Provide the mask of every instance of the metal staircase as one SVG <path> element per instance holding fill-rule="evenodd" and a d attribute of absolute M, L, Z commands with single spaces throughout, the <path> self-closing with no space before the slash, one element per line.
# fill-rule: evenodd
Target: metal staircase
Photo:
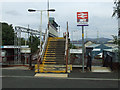
<path fill-rule="evenodd" d="M 67 70 L 67 71 L 69 74 L 72 69 L 72 66 L 71 65 L 67 65 L 67 68 L 66 67 L 66 60 L 64 59 L 65 57 L 64 58 L 65 54 L 65 45 L 66 39 L 62 37 L 49 37 L 47 41 L 47 43 L 44 55 L 43 54 L 42 65 L 41 63 L 38 68 L 38 64 L 35 65 L 35 72 L 41 72 L 41 73 L 45 72 L 60 73 L 64 73 L 66 72 L 66 68 Z"/>

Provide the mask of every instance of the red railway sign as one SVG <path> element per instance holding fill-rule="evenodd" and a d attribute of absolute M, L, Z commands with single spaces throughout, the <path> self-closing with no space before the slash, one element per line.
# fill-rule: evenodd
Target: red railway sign
<path fill-rule="evenodd" d="M 77 12 L 77 21 L 78 25 L 76 26 L 88 26 L 88 12 Z"/>
<path fill-rule="evenodd" d="M 88 12 L 77 12 L 77 19 L 88 19 Z"/>

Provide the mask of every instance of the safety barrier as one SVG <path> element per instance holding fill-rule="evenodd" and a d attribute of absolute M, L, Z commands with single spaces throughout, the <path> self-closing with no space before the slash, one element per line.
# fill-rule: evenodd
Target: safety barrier
<path fill-rule="evenodd" d="M 45 40 L 42 46 L 42 52 L 40 53 L 41 57 L 41 62 L 43 59 L 43 55 L 44 57 L 45 50 L 47 43 L 49 35 L 49 30 L 47 30 L 47 32 L 45 36 Z"/>

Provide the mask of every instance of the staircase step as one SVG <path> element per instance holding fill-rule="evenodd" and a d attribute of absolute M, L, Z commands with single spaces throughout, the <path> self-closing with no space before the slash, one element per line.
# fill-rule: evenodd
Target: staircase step
<path fill-rule="evenodd" d="M 67 63 L 42 63 L 45 65 L 65 65 Z"/>
<path fill-rule="evenodd" d="M 54 61 L 55 62 L 57 60 L 49 60 L 43 59 L 42 63 L 43 62 L 49 62 L 47 61 L 52 62 Z"/>
<path fill-rule="evenodd" d="M 53 46 L 49 45 L 51 46 L 47 46 L 47 48 L 66 48 L 63 46 Z"/>
<path fill-rule="evenodd" d="M 66 39 L 63 37 L 49 37 L 49 39 L 55 39 L 53 38 L 58 39 Z"/>
<path fill-rule="evenodd" d="M 39 66 L 52 67 L 66 67 L 66 65 L 46 65 L 40 64 Z M 68 67 L 72 67 L 72 65 L 68 65 Z M 35 64 L 35 68 L 36 67 L 39 65 Z"/>
<path fill-rule="evenodd" d="M 56 57 L 43 57 L 45 60 L 45 58 L 50 59 L 56 59 Z"/>
<path fill-rule="evenodd" d="M 41 62 L 44 64 L 56 64 L 56 62 Z"/>
<path fill-rule="evenodd" d="M 64 55 L 64 53 L 54 53 L 56 52 L 53 53 L 49 52 L 45 52 L 45 55 L 49 54 L 54 55 Z"/>
<path fill-rule="evenodd" d="M 40 63 L 39 68 L 42 67 L 48 68 L 46 67 L 53 68 L 51 67 L 58 68 L 66 68 L 66 65 L 45 65 L 41 64 Z M 68 65 L 68 69 L 72 70 L 72 65 Z M 36 63 L 35 68 L 36 69 L 38 69 L 38 65 Z"/>
<path fill-rule="evenodd" d="M 66 61 L 58 59 L 54 60 L 43 60 L 43 62 L 66 62 Z"/>
<path fill-rule="evenodd" d="M 51 50 L 47 49 L 49 50 L 45 51 L 45 53 L 49 52 L 50 53 L 65 53 L 65 50 Z"/>
<path fill-rule="evenodd" d="M 64 49 L 59 50 L 53 49 L 55 50 L 50 49 L 52 50 L 48 49 L 46 50 L 49 51 L 54 51 L 58 52 L 65 51 L 65 49 L 63 50 Z"/>
<path fill-rule="evenodd" d="M 62 37 L 63 38 L 59 37 L 61 38 L 57 37 L 49 37 L 45 52 L 42 63 L 43 64 L 39 66 L 40 70 L 39 72 L 51 72 L 55 73 L 53 72 L 57 73 L 61 72 L 60 73 L 62 72 L 65 73 L 66 71 L 66 66 L 65 68 L 66 61 L 64 60 L 65 50 L 65 41 L 66 39 Z M 59 67 L 55 65 L 60 65 L 58 66 L 64 65 L 64 67 Z M 35 67 L 35 69 L 37 68 L 39 67 Z"/>
<path fill-rule="evenodd" d="M 53 71 L 49 70 L 43 71 L 39 70 L 39 72 L 43 73 L 65 73 L 67 71 L 63 70 L 65 71 L 57 71 L 59 70 Z M 37 70 L 34 72 L 38 72 Z"/>
<path fill-rule="evenodd" d="M 67 39 L 50 39 L 47 41 L 65 41 Z"/>
<path fill-rule="evenodd" d="M 55 57 L 53 58 L 57 57 L 54 55 L 55 56 L 51 55 L 52 56 L 48 55 L 50 56 L 47 55 L 43 57 Z M 62 55 L 58 57 L 63 57 L 65 55 Z"/>
<path fill-rule="evenodd" d="M 57 57 L 60 56 L 60 57 L 65 55 L 61 53 L 52 54 L 48 53 L 47 53 L 43 56 L 50 55 L 56 55 Z"/>
<path fill-rule="evenodd" d="M 54 59 L 60 60 L 64 60 L 64 57 L 56 57 L 58 58 L 54 57 L 44 57 L 43 60 L 56 60 Z"/>
<path fill-rule="evenodd" d="M 56 61 L 54 60 L 49 60 L 43 59 L 43 61 Z"/>

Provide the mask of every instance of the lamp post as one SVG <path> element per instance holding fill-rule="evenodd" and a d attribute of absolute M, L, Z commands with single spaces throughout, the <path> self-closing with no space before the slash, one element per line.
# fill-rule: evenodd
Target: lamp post
<path fill-rule="evenodd" d="M 42 33 L 42 12 L 46 11 L 50 12 L 48 11 L 54 12 L 56 10 L 54 9 L 42 10 L 40 10 L 28 9 L 29 12 L 40 12 L 41 17 L 40 22 L 40 52 L 42 51 L 42 37 L 41 39 Z M 49 26 L 49 22 L 48 20 L 48 24 Z M 40 54 L 40 58 L 41 58 L 41 54 Z M 38 70 L 39 72 L 39 67 Z M 49 16 L 48 17 L 49 19 Z"/>
<path fill-rule="evenodd" d="M 40 27 L 40 53 L 42 49 L 41 48 L 42 40 L 41 35 L 42 37 L 42 12 L 45 11 L 50 11 L 54 12 L 56 10 L 54 9 L 44 10 L 40 10 L 28 9 L 29 12 L 36 12 L 37 11 L 41 13 L 41 14 Z M 49 21 L 48 20 L 48 22 L 49 22 Z"/>

